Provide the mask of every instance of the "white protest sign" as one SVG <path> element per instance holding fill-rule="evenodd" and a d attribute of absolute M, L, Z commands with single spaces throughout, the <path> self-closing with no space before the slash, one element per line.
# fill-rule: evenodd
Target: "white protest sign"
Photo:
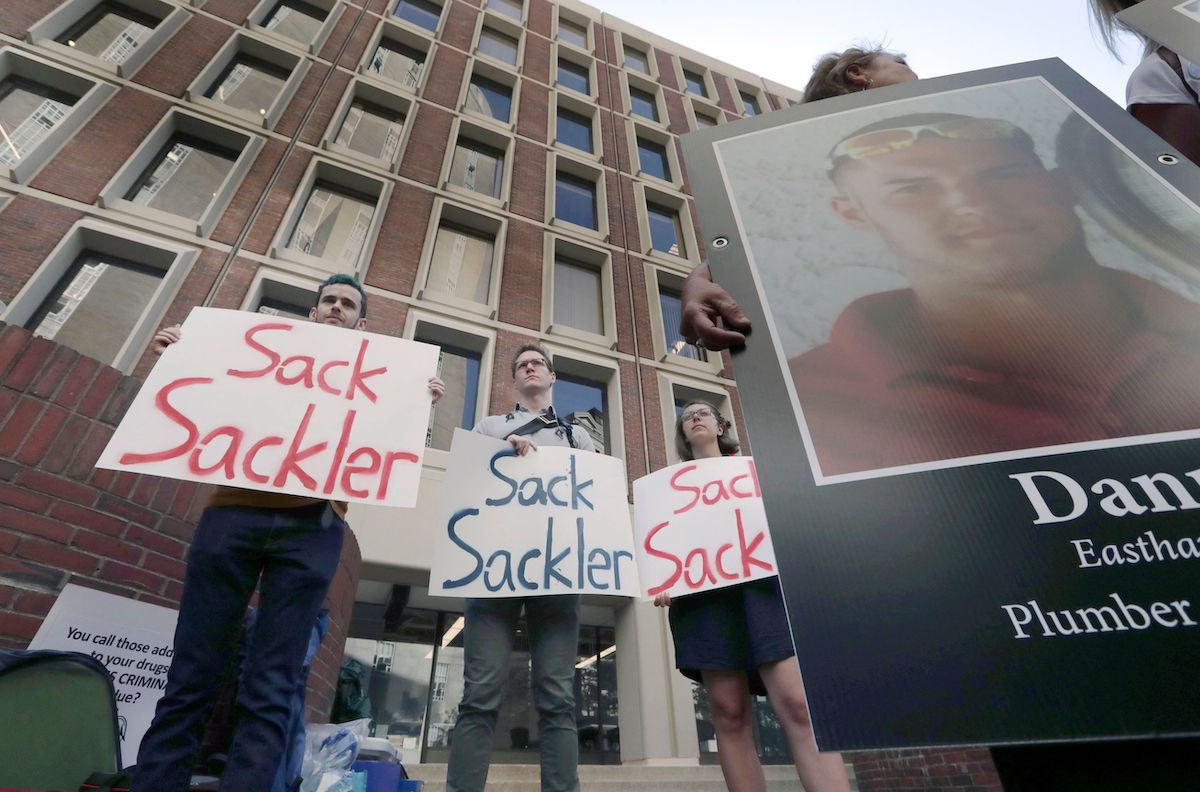
<path fill-rule="evenodd" d="M 305 496 L 404 507 L 415 505 L 431 402 L 427 381 L 436 371 L 438 347 L 401 339 L 279 317 L 232 310 L 196 308 L 183 324 L 182 339 L 168 348 L 150 374 L 98 462 L 97 467 Z"/>
<path fill-rule="evenodd" d="M 579 593 L 638 596 L 639 590 L 622 460 L 592 452 L 543 445 L 523 456 L 517 456 L 508 442 L 460 429 L 455 431 L 442 492 L 441 518 L 436 529 L 429 593 L 443 596 L 502 597 Z"/>
<path fill-rule="evenodd" d="M 638 565 L 643 594 L 648 598 L 667 591 L 672 597 L 728 586 L 778 574 L 753 458 L 740 456 L 699 459 L 664 468 L 634 481 L 634 532 L 639 550 Z"/>
<path fill-rule="evenodd" d="M 173 654 L 173 640 L 178 614 L 175 610 L 68 583 L 61 592 L 30 644 L 29 650 L 50 649 L 72 651 L 90 655 L 103 662 L 110 674 L 115 688 L 122 757 L 126 764 L 132 764 L 143 736 L 150 724 L 157 704 L 166 686 L 166 678 Z"/>

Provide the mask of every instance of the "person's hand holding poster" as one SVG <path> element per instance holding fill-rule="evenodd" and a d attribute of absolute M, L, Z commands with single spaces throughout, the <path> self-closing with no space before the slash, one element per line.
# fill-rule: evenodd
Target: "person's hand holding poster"
<path fill-rule="evenodd" d="M 634 481 L 634 535 L 639 548 L 638 565 L 644 596 L 651 598 L 665 592 L 673 597 L 732 585 L 778 574 L 753 458 L 744 455 L 688 461 L 662 469 Z"/>
<path fill-rule="evenodd" d="M 405 507 L 415 504 L 431 401 L 427 383 L 436 370 L 438 348 L 402 339 L 247 312 L 204 308 L 193 310 L 182 327 L 182 340 L 170 346 L 151 373 L 98 462 L 97 467 L 297 495 Z"/>
<path fill-rule="evenodd" d="M 519 457 L 508 442 L 460 429 L 455 431 L 442 493 L 442 506 L 430 578 L 430 594 L 443 596 L 506 597 L 578 593 L 637 596 L 639 592 L 623 465 L 618 458 L 562 447 L 544 446 Z"/>

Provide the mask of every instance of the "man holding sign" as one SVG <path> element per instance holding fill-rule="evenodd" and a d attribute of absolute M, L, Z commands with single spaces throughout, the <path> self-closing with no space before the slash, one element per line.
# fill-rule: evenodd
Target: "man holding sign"
<path fill-rule="evenodd" d="M 505 678 L 518 620 L 523 607 L 529 624 L 534 700 L 538 712 L 541 753 L 541 787 L 544 792 L 578 792 L 578 742 L 573 693 L 573 684 L 579 632 L 577 593 L 527 597 L 467 599 L 464 634 L 464 693 L 452 738 L 447 777 L 447 792 L 483 792 L 487 779 L 494 726 L 504 690 Z M 567 446 L 587 451 L 596 450 L 587 431 L 556 416 L 551 401 L 556 377 L 549 354 L 540 344 L 528 343 L 519 346 L 511 367 L 519 403 L 508 414 L 488 416 L 476 426 L 474 431 L 508 441 L 520 456 L 536 451 L 539 445 Z"/>
<path fill-rule="evenodd" d="M 216 490 L 193 535 L 167 687 L 141 745 L 132 785 L 135 792 L 181 792 L 188 788 L 202 729 L 223 684 L 225 671 L 252 593 L 259 585 L 258 625 L 247 647 L 237 702 L 238 721 L 222 783 L 225 792 L 264 792 L 273 788 L 284 754 L 290 703 L 303 684 L 302 669 L 311 630 L 337 568 L 344 536 L 346 503 L 318 498 L 221 486 Z M 333 275 L 321 285 L 309 319 L 320 324 L 360 330 L 366 327 L 367 301 L 361 284 L 350 275 Z M 154 338 L 153 348 L 159 355 L 182 337 L 179 326 L 162 329 Z M 443 393 L 445 385 L 436 376 L 427 383 L 435 403 Z"/>

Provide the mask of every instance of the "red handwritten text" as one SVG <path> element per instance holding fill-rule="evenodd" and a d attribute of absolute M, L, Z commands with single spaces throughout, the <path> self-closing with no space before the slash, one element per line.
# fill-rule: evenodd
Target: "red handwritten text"
<path fill-rule="evenodd" d="M 751 459 L 745 459 L 747 472 L 732 477 L 727 481 L 719 479 L 698 484 L 687 484 L 682 481 L 686 475 L 696 470 L 697 465 L 688 465 L 681 468 L 671 476 L 670 485 L 672 490 L 692 494 L 687 504 L 674 510 L 673 514 L 682 514 L 702 503 L 706 505 L 713 505 L 724 500 L 745 499 L 760 499 L 761 494 L 754 464 Z"/>

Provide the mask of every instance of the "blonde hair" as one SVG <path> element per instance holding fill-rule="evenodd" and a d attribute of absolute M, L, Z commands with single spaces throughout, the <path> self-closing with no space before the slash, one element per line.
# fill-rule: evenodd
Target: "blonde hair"
<path fill-rule="evenodd" d="M 1106 47 L 1117 59 L 1121 60 L 1117 45 L 1117 37 L 1120 32 L 1130 32 L 1142 39 L 1146 42 L 1148 51 L 1153 49 L 1158 45 L 1153 45 L 1140 33 L 1127 27 L 1117 19 L 1116 14 L 1138 4 L 1139 0 L 1088 0 L 1092 19 Z"/>

